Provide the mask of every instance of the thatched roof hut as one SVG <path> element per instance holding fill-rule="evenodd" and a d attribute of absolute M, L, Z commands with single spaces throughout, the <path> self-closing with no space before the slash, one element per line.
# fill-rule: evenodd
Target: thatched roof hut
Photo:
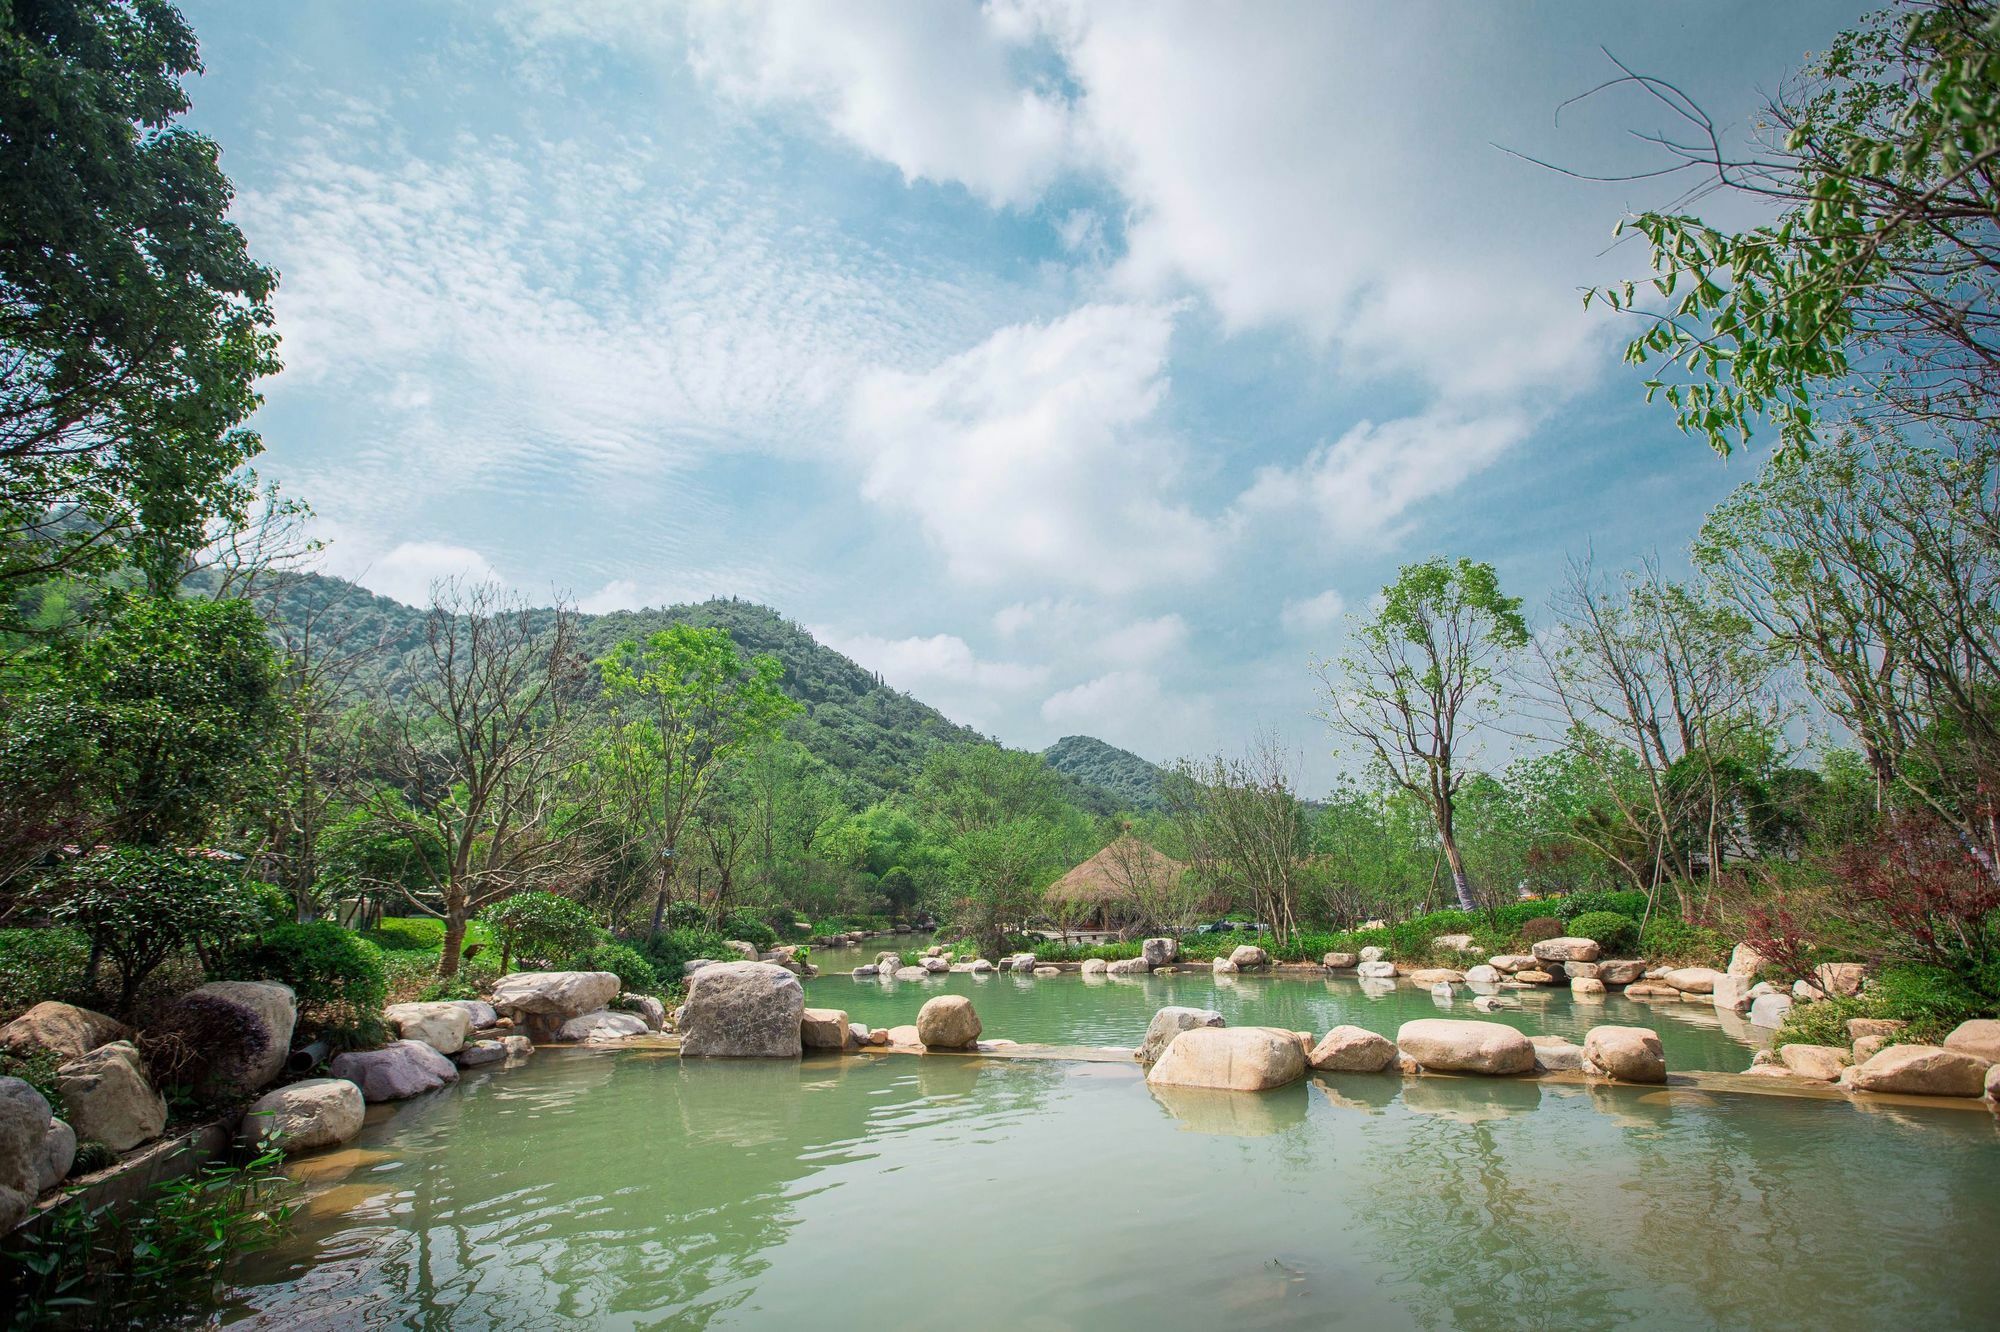
<path fill-rule="evenodd" d="M 1157 900 L 1161 889 L 1176 882 L 1188 867 L 1129 834 L 1124 834 L 1064 875 L 1046 890 L 1045 899 L 1050 906 L 1072 916 L 1096 915 L 1108 919 L 1145 909 L 1149 899 Z"/>

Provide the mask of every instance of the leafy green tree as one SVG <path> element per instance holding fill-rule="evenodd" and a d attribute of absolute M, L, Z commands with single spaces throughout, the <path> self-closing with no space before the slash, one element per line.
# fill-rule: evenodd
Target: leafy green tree
<path fill-rule="evenodd" d="M 1354 624 L 1352 650 L 1334 661 L 1316 663 L 1327 705 L 1321 715 L 1335 733 L 1353 742 L 1399 786 L 1424 801 L 1447 862 L 1461 909 L 1477 907 L 1455 827 L 1458 795 L 1466 779 L 1469 750 L 1497 709 L 1499 684 L 1510 658 L 1526 646 L 1529 635 L 1519 600 L 1503 595 L 1491 564 L 1436 558 L 1403 567 L 1396 581 L 1383 590 L 1381 606 L 1370 619 Z"/>
<path fill-rule="evenodd" d="M 1781 208 L 1772 222 L 1730 232 L 1683 213 L 1647 212 L 1620 226 L 1643 236 L 1653 256 L 1647 284 L 1662 310 L 1633 282 L 1591 293 L 1615 308 L 1643 313 L 1648 327 L 1627 349 L 1627 361 L 1654 369 L 1647 392 L 1664 394 L 1682 427 L 1725 453 L 1762 418 L 1774 422 L 1788 451 L 1814 443 L 1829 398 L 1902 424 L 1991 427 L 2000 377 L 2000 174 L 2000 25 L 1986 0 L 1946 0 L 1881 11 L 1837 39 L 1767 110 L 1776 137 L 1742 157 L 1725 149 L 1714 124 L 1683 92 L 1662 80 L 1629 73 L 1605 86 L 1638 84 L 1685 122 L 1686 135 L 1661 140 L 1673 157 L 1656 175 L 1699 171 L 1727 192 Z"/>
<path fill-rule="evenodd" d="M 643 641 L 628 641 L 599 663 L 612 726 L 600 762 L 606 786 L 615 796 L 619 813 L 645 851 L 655 892 L 652 933 L 657 934 L 673 894 L 688 831 L 720 766 L 755 742 L 774 736 L 785 721 L 802 710 L 781 688 L 782 666 L 773 656 L 744 659 L 727 630 L 676 624 L 653 634 Z"/>
<path fill-rule="evenodd" d="M 1042 892 L 1062 870 L 1088 854 L 1089 827 L 1082 813 L 1064 802 L 1062 779 L 1039 755 L 982 745 L 934 750 L 915 783 L 912 799 L 925 834 L 942 848 L 936 880 L 952 925 L 991 951 L 1004 951 L 1007 930 L 1022 927 L 1040 912 Z"/>
<path fill-rule="evenodd" d="M 178 123 L 189 106 L 181 79 L 201 69 L 196 38 L 178 10 L 158 0 L 70 0 L 0 6 L 0 362 L 0 613 L 12 606 L 15 590 L 62 570 L 101 570 L 129 560 L 162 592 L 173 585 L 215 518 L 242 517 L 254 495 L 239 472 L 262 444 L 243 424 L 258 403 L 255 380 L 278 369 L 270 305 L 276 275 L 250 259 L 241 232 L 225 218 L 232 194 L 213 142 Z"/>
<path fill-rule="evenodd" d="M 554 966 L 591 947 L 601 934 L 585 908 L 575 900 L 547 891 L 532 891 L 511 895 L 483 909 L 479 917 L 490 925 L 502 949 L 502 972 L 510 971 L 517 960 L 544 967 Z"/>

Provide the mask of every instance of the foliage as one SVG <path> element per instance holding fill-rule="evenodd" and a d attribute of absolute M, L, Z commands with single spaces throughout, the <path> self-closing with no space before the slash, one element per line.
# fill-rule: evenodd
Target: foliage
<path fill-rule="evenodd" d="M 1306 880 L 1305 861 L 1311 838 L 1305 807 L 1293 788 L 1288 759 L 1271 741 L 1264 741 L 1245 759 L 1216 758 L 1200 763 L 1183 760 L 1168 775 L 1163 788 L 1171 818 L 1186 851 L 1194 882 L 1225 898 L 1246 903 L 1282 946 L 1296 927 L 1298 906 Z"/>
<path fill-rule="evenodd" d="M 226 975 L 244 979 L 277 978 L 292 986 L 298 1000 L 300 1033 L 309 1037 L 325 1034 L 357 1032 L 372 1022 L 387 1000 L 387 974 L 382 950 L 372 941 L 329 921 L 281 925 L 234 949 L 226 962 Z"/>
<path fill-rule="evenodd" d="M 56 571 L 106 571 L 123 559 L 140 566 L 156 592 L 171 588 L 215 521 L 243 518 L 255 487 L 239 473 L 262 445 L 243 424 L 259 401 L 252 384 L 278 368 L 270 302 L 276 274 L 250 260 L 242 235 L 226 217 L 233 191 L 219 168 L 217 145 L 179 123 L 189 104 L 181 80 L 201 68 L 197 43 L 183 16 L 168 4 L 15 4 L 0 10 L 0 120 L 0 236 L 0 357 L 9 366 L 0 389 L 0 610 L 11 612 L 19 589 Z"/>
<path fill-rule="evenodd" d="M 44 1049 L 31 1047 L 23 1049 L 0 1048 L 0 1076 L 16 1077 L 34 1087 L 52 1107 L 61 1107 L 63 1103 L 57 1091 L 57 1070 L 64 1060 L 58 1053 Z"/>
<path fill-rule="evenodd" d="M 1670 914 L 1658 913 L 1644 928 L 1640 936 L 1637 951 L 1655 964 L 1683 964 L 1720 965 L 1732 950 L 1734 939 L 1710 926 L 1690 923 Z"/>
<path fill-rule="evenodd" d="M 517 964 L 525 968 L 552 967 L 567 956 L 589 947 L 601 933 L 584 907 L 572 899 L 542 890 L 511 895 L 483 909 L 481 915 L 502 950 L 501 968 L 504 974 Z"/>
<path fill-rule="evenodd" d="M 189 947 L 217 956 L 248 932 L 268 923 L 268 899 L 233 867 L 204 855 L 139 847 L 115 847 L 90 853 L 66 869 L 58 884 L 48 914 L 57 924 L 80 930 L 120 971 L 119 1014 L 128 1014 L 141 984 L 171 953 Z"/>
<path fill-rule="evenodd" d="M 1137 755 L 1090 736 L 1074 735 L 1061 738 L 1041 755 L 1054 770 L 1111 796 L 1115 811 L 1136 812 L 1162 812 L 1166 808 L 1160 789 L 1165 770 Z"/>
<path fill-rule="evenodd" d="M 78 930 L 25 928 L 0 930 L 0 1015 L 10 1016 L 41 1001 L 79 995 L 83 990 L 90 949 L 88 937 Z"/>
<path fill-rule="evenodd" d="M 65 1206 L 31 1233 L 21 1231 L 0 1265 L 0 1299 L 14 1311 L 10 1327 L 26 1329 L 86 1325 L 95 1328 L 150 1328 L 174 1325 L 214 1306 L 226 1263 L 269 1245 L 285 1232 L 296 1207 L 284 1198 L 290 1184 L 280 1172 L 281 1154 L 274 1151 L 240 1164 L 212 1163 L 190 1176 L 163 1182 L 136 1208 Z"/>
<path fill-rule="evenodd" d="M 1625 351 L 1628 363 L 1654 368 L 1647 395 L 1664 394 L 1681 427 L 1725 453 L 1762 419 L 1776 423 L 1784 452 L 1799 453 L 1815 442 L 1824 399 L 1845 397 L 1904 422 L 1992 424 L 2000 335 L 1995 299 L 2000 271 L 1999 196 L 1990 167 L 2000 145 L 2000 36 L 1988 3 L 1911 4 L 1900 21 L 1886 11 L 1836 38 L 1828 52 L 1767 109 L 1783 139 L 1742 161 L 1725 152 L 1709 118 L 1669 84 L 1629 76 L 1685 120 L 1697 143 L 1672 146 L 1677 169 L 1708 172 L 1721 187 L 1782 209 L 1769 223 L 1730 233 L 1690 215 L 1647 212 L 1620 227 L 1641 234 L 1651 252 L 1650 285 L 1664 307 Z M 1642 309 L 1635 282 L 1590 293 L 1618 310 Z"/>
<path fill-rule="evenodd" d="M 682 977 L 684 964 L 698 959 L 717 960 L 731 960 L 736 955 L 727 947 L 725 936 L 712 930 L 696 928 L 676 928 L 640 940 L 638 949 L 652 965 L 659 980 L 668 984 L 678 983 Z"/>
<path fill-rule="evenodd" d="M 1617 913 L 1636 921 L 1644 918 L 1647 906 L 1647 896 L 1643 892 L 1630 890 L 1583 892 L 1572 894 L 1553 903 L 1555 914 L 1563 920 L 1573 921 L 1579 916 L 1592 913 Z"/>
<path fill-rule="evenodd" d="M 1568 932 L 1572 935 L 1597 941 L 1607 956 L 1624 956 L 1636 945 L 1639 932 L 1639 923 L 1631 916 L 1615 912 L 1596 911 L 1579 914 L 1568 922 Z"/>
<path fill-rule="evenodd" d="M 1519 928 L 1519 935 L 1526 943 L 1531 944 L 1553 938 L 1562 937 L 1565 933 L 1565 927 L 1562 921 L 1553 917 L 1545 916 L 1537 916 L 1524 921 Z"/>
<path fill-rule="evenodd" d="M 760 951 L 768 951 L 779 943 L 777 933 L 763 921 L 740 912 L 730 914 L 722 923 L 721 932 L 727 938 L 753 943 Z"/>
<path fill-rule="evenodd" d="M 437 951 L 442 950 L 444 927 L 442 920 L 431 917 L 385 917 L 363 936 L 385 951 Z"/>
<path fill-rule="evenodd" d="M 653 963 L 647 956 L 628 944 L 614 940 L 599 940 L 575 955 L 569 962 L 569 969 L 580 970 L 609 971 L 619 976 L 622 990 L 629 993 L 652 994 L 660 989 L 661 979 Z"/>

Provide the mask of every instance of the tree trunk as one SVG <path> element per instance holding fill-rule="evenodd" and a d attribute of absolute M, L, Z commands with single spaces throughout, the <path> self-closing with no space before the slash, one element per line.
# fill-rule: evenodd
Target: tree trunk
<path fill-rule="evenodd" d="M 446 979 L 454 977 L 460 966 L 467 914 L 463 906 L 448 907 L 442 953 L 439 968 L 440 977 Z"/>
<path fill-rule="evenodd" d="M 1447 835 L 1442 838 L 1444 853 L 1450 867 L 1453 884 L 1460 909 L 1469 913 L 1477 911 L 1477 905 L 1458 849 L 1453 838 Z"/>

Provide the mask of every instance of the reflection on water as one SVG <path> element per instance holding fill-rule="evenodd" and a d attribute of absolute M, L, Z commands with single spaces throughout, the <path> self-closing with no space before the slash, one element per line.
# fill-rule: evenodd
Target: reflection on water
<path fill-rule="evenodd" d="M 514 1072 L 473 1076 L 369 1126 L 353 1148 L 305 1163 L 313 1197 L 292 1242 L 243 1263 L 224 1322 L 279 1328 L 767 1327 L 789 1319 L 825 1326 L 1177 1327 L 1220 1319 L 1247 1327 L 1797 1326 L 1975 1325 L 2000 1301 L 2000 1270 L 1985 1256 L 2000 1239 L 2000 1135 L 1987 1115 L 1903 1109 L 1865 1116 L 1843 1103 L 1470 1078 L 1325 1077 L 1262 1095 L 1147 1089 L 1134 1067 L 910 1057 L 705 1062 L 548 1051 Z"/>

